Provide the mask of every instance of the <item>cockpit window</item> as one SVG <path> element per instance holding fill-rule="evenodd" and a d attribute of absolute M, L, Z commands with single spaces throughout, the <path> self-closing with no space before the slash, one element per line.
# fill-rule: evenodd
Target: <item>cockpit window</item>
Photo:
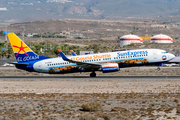
<path fill-rule="evenodd" d="M 164 54 L 169 53 L 166 51 L 164 52 L 161 53 Z"/>

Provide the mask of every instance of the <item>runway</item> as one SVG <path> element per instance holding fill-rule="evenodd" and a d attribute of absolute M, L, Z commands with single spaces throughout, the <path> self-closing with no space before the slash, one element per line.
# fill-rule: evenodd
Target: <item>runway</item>
<path fill-rule="evenodd" d="M 180 76 L 100 76 L 93 78 L 86 76 L 1 76 L 0 79 L 0 93 L 132 93 L 130 92 L 138 93 L 159 93 L 163 92 L 172 93 L 179 93 L 180 91 Z"/>
<path fill-rule="evenodd" d="M 180 80 L 180 76 L 99 76 L 95 77 L 83 76 L 0 76 L 0 80 Z"/>

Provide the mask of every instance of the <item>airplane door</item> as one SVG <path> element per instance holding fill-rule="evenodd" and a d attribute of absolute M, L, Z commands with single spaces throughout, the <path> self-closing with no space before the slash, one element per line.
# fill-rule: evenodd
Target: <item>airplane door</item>
<path fill-rule="evenodd" d="M 43 71 L 42 70 L 42 64 L 43 63 L 39 62 L 39 72 Z"/>
<path fill-rule="evenodd" d="M 155 51 L 154 50 L 153 55 L 154 59 L 157 59 L 157 52 Z"/>

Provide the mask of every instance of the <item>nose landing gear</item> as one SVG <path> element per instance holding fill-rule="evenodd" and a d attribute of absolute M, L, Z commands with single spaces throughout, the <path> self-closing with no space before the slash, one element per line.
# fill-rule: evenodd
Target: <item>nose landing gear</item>
<path fill-rule="evenodd" d="M 160 67 L 158 66 L 157 70 L 160 71 Z"/>

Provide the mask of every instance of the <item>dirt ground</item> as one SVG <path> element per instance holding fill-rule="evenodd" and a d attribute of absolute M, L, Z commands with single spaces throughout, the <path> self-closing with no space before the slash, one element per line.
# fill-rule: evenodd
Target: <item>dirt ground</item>
<path fill-rule="evenodd" d="M 0 120 L 147 120 L 151 119 L 153 120 L 180 119 L 180 106 L 179 102 L 180 98 L 180 81 L 175 79 L 172 80 L 168 79 L 153 79 L 139 80 L 135 79 L 129 80 L 114 80 L 110 77 L 104 80 L 94 79 L 95 80 L 90 80 L 86 78 L 79 80 L 75 79 L 74 81 L 72 77 L 68 80 L 60 80 L 57 78 L 52 80 L 34 79 L 29 78 L 27 79 L 20 79 L 16 78 L 10 79 L 0 79 Z M 122 68 L 120 72 L 114 73 L 103 74 L 98 71 L 97 75 L 116 76 L 146 75 L 150 76 L 163 75 L 161 76 L 178 75 L 179 73 L 179 67 L 162 67 L 161 71 L 157 71 L 155 67 L 137 67 L 135 68 L 127 68 L 123 69 Z M 30 73 L 26 72 L 10 67 L 1 68 L 1 76 L 44 76 L 48 74 Z M 69 76 L 76 76 L 80 75 L 89 76 L 89 73 L 83 73 L 81 74 L 77 73 L 75 74 L 69 74 Z M 85 110 L 83 106 L 84 105 L 93 109 L 94 110 Z M 91 102 L 94 104 L 87 104 Z M 65 75 L 58 75 L 61 76 L 67 76 Z"/>

